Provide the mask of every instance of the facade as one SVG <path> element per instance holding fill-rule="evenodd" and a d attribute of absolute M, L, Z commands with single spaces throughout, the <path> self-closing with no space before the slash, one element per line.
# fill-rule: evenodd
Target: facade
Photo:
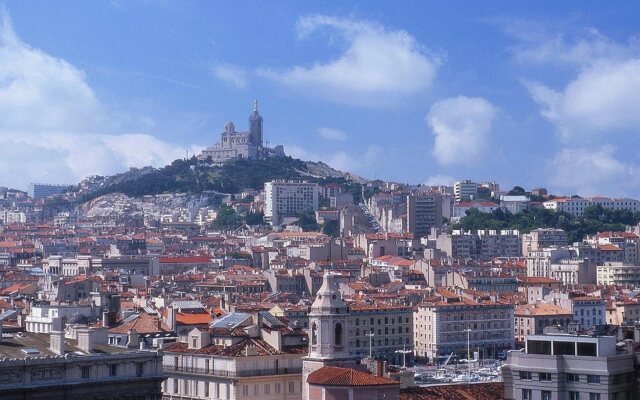
<path fill-rule="evenodd" d="M 490 230 L 479 230 L 475 232 L 458 230 L 454 230 L 450 233 L 439 233 L 435 238 L 436 244 L 436 248 L 442 251 L 452 258 L 464 258 L 478 260 L 489 260 L 498 257 L 520 257 L 521 248 L 520 233 L 516 230 L 504 230 L 500 231 Z"/>
<path fill-rule="evenodd" d="M 512 305 L 497 303 L 487 299 L 471 299 L 457 295 L 444 289 L 439 289 L 441 300 L 426 302 L 419 305 L 414 313 L 414 346 L 415 356 L 423 359 L 436 360 L 454 353 L 466 358 L 468 341 L 471 349 L 479 349 L 483 358 L 494 358 L 502 351 L 514 349 L 514 310 Z M 468 328 L 472 332 L 465 332 Z"/>
<path fill-rule="evenodd" d="M 319 205 L 318 186 L 316 183 L 276 180 L 277 181 L 266 182 L 264 186 L 265 194 L 265 218 L 273 225 L 280 224 L 283 218 L 288 217 L 294 217 L 300 212 L 309 210 L 316 211 Z"/>
<path fill-rule="evenodd" d="M 65 193 L 69 187 L 68 185 L 49 184 L 35 183 L 30 184 L 28 192 L 29 196 L 36 200 L 46 198 L 48 197 Z"/>
<path fill-rule="evenodd" d="M 517 306 L 514 313 L 515 321 L 515 337 L 516 341 L 521 342 L 525 340 L 526 336 L 543 333 L 545 328 L 549 326 L 556 327 L 567 327 L 572 320 L 573 315 L 571 311 L 556 305 L 543 303 L 539 301 L 535 301 L 537 303 Z"/>
<path fill-rule="evenodd" d="M 407 223 L 408 231 L 413 234 L 416 238 L 424 237 L 428 235 L 431 228 L 441 228 L 443 216 L 442 211 L 442 200 L 440 195 L 436 194 L 411 194 L 407 196 Z"/>
<path fill-rule="evenodd" d="M 455 181 L 453 185 L 454 194 L 454 198 L 456 202 L 467 201 L 474 199 L 477 195 L 478 184 L 473 182 L 469 180 Z"/>
<path fill-rule="evenodd" d="M 162 399 L 161 384 L 163 377 L 161 355 L 154 351 L 145 351 L 117 349 L 93 343 L 88 329 L 79 331 L 77 340 L 65 339 L 59 318 L 58 325 L 50 335 L 27 333 L 4 333 L 0 342 L 0 397 L 4 400 L 42 399 L 51 400 L 83 399 L 90 400 L 113 399 L 158 400 Z"/>
<path fill-rule="evenodd" d="M 200 158 L 205 159 L 211 158 L 211 161 L 219 163 L 235 159 L 261 159 L 270 156 L 285 156 L 283 146 L 277 146 L 273 149 L 269 149 L 263 146 L 263 117 L 258 113 L 257 101 L 254 101 L 253 110 L 249 117 L 249 131 L 241 132 L 236 132 L 234 124 L 230 121 L 225 125 L 224 130 L 220 135 L 220 141 L 213 146 L 209 147 L 202 151 Z"/>
<path fill-rule="evenodd" d="M 597 283 L 601 285 L 631 285 L 640 286 L 640 265 L 630 265 L 620 262 L 608 262 L 603 265 L 597 266 Z"/>
<path fill-rule="evenodd" d="M 529 252 L 542 250 L 543 248 L 568 246 L 569 244 L 567 233 L 563 229 L 549 228 L 540 228 L 531 231 L 531 232 L 522 235 L 522 243 L 523 247 L 522 254 L 527 255 Z"/>
<path fill-rule="evenodd" d="M 488 201 L 463 201 L 454 203 L 452 213 L 452 219 L 457 221 L 461 218 L 466 216 L 467 211 L 472 209 L 476 209 L 483 213 L 490 213 L 500 208 L 498 204 Z"/>
<path fill-rule="evenodd" d="M 634 399 L 635 370 L 633 354 L 619 354 L 616 348 L 616 338 L 608 336 L 582 336 L 563 334 L 548 334 L 546 335 L 531 335 L 526 338 L 525 351 L 512 351 L 508 353 L 507 362 L 502 368 L 505 392 L 504 398 L 510 400 L 577 400 L 581 399 L 596 400 L 624 399 L 629 400 Z"/>
<path fill-rule="evenodd" d="M 299 329 L 293 328 L 283 321 L 266 312 L 259 312 L 257 316 L 241 313 L 230 313 L 219 319 L 208 329 L 194 328 L 178 342 L 166 345 L 163 358 L 163 367 L 167 377 L 163 385 L 164 400 L 178 399 L 182 400 L 207 398 L 232 400 L 256 398 L 297 400 L 301 398 L 301 378 L 302 356 L 307 348 L 307 336 Z"/>
<path fill-rule="evenodd" d="M 411 307 L 379 304 L 351 304 L 349 308 L 349 314 L 347 322 L 347 337 L 350 355 L 361 358 L 369 355 L 370 350 L 373 357 L 383 359 L 392 364 L 399 365 L 403 363 L 402 355 L 395 351 L 402 350 L 413 350 L 413 311 Z M 412 364 L 411 357 L 407 356 L 407 363 Z M 373 333 L 372 337 L 368 336 Z"/>
<path fill-rule="evenodd" d="M 640 201 L 634 199 L 622 198 L 613 198 L 599 197 L 583 198 L 578 197 L 574 198 L 567 198 L 555 199 L 544 202 L 543 205 L 546 209 L 552 210 L 558 212 L 564 212 L 572 215 L 573 216 L 583 216 L 585 208 L 596 205 L 600 205 L 604 208 L 612 210 L 625 210 L 633 212 L 640 211 Z"/>

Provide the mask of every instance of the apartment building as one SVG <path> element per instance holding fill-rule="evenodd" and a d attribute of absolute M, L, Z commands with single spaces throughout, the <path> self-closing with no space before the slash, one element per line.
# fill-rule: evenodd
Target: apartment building
<path fill-rule="evenodd" d="M 583 198 L 578 197 L 574 198 L 560 198 L 547 201 L 542 204 L 547 209 L 558 212 L 564 212 L 572 215 L 573 216 L 583 216 L 585 208 L 595 205 L 600 205 L 604 208 L 612 210 L 627 210 L 633 212 L 640 211 L 640 201 L 634 199 L 624 198 L 617 198 L 597 197 Z"/>
<path fill-rule="evenodd" d="M 530 252 L 534 252 L 539 251 L 545 248 L 554 247 L 561 247 L 569 245 L 568 236 L 565 230 L 553 228 L 539 228 L 522 235 L 522 254 L 526 256 Z"/>
<path fill-rule="evenodd" d="M 544 303 L 537 301 L 533 304 L 520 305 L 516 307 L 514 312 L 515 322 L 515 340 L 522 343 L 528 335 L 542 334 L 545 328 L 549 326 L 557 327 L 558 326 L 567 327 L 572 321 L 573 315 L 571 311 L 556 305 Z"/>
<path fill-rule="evenodd" d="M 597 277 L 596 262 L 595 257 L 580 257 L 581 250 L 571 247 L 551 247 L 529 251 L 526 257 L 527 273 L 528 276 L 542 277 L 547 277 L 559 280 L 566 284 L 591 284 L 596 283 Z"/>
<path fill-rule="evenodd" d="M 524 351 L 513 351 L 508 353 L 507 362 L 502 368 L 505 391 L 504 398 L 510 400 L 581 400 L 603 400 L 620 399 L 631 400 L 635 398 L 634 390 L 635 380 L 634 357 L 632 353 L 619 353 L 616 347 L 616 338 L 611 336 L 582 336 L 557 333 L 559 334 L 531 335 L 526 338 Z"/>
<path fill-rule="evenodd" d="M 640 286 L 640 265 L 634 264 L 631 265 L 620 262 L 608 262 L 603 265 L 597 266 L 597 283 L 600 285 L 631 285 Z"/>
<path fill-rule="evenodd" d="M 267 312 L 260 312 L 256 315 L 241 313 L 230 313 L 219 319 L 207 330 L 193 329 L 179 342 L 166 345 L 163 358 L 163 368 L 167 376 L 163 386 L 164 400 L 209 398 L 230 400 L 255 398 L 296 400 L 302 398 L 302 358 L 307 350 L 307 335 L 300 329 L 291 325 Z"/>
<path fill-rule="evenodd" d="M 417 238 L 428 236 L 431 228 L 441 228 L 443 219 L 442 206 L 442 197 L 438 194 L 423 194 L 415 193 L 407 196 L 407 226 L 408 232 L 412 233 Z"/>
<path fill-rule="evenodd" d="M 498 257 L 519 257 L 521 254 L 521 244 L 520 233 L 516 230 L 479 230 L 474 232 L 470 231 L 454 230 L 450 233 L 446 233 L 442 232 L 435 235 L 433 231 L 428 240 L 435 239 L 436 248 L 453 258 L 466 258 L 476 260 L 489 260 Z"/>
<path fill-rule="evenodd" d="M 447 289 L 443 288 L 437 290 L 437 298 L 418 305 L 414 313 L 414 350 L 415 356 L 423 359 L 436 360 L 454 353 L 466 359 L 468 343 L 472 349 L 479 350 L 482 358 L 494 358 L 501 352 L 514 348 L 514 309 L 512 305 L 498 303 L 488 298 L 479 297 L 471 298 L 455 294 Z"/>
<path fill-rule="evenodd" d="M 407 306 L 379 304 L 350 304 L 349 309 L 349 315 L 347 321 L 347 338 L 350 354 L 354 356 L 368 356 L 370 352 L 375 357 L 380 357 L 392 364 L 399 365 L 403 363 L 403 356 L 395 351 L 402 350 L 413 350 L 413 309 Z M 407 355 L 407 364 L 413 363 L 411 357 Z M 372 332 L 374 336 L 369 336 Z"/>
<path fill-rule="evenodd" d="M 276 181 L 266 182 L 264 186 L 265 194 L 265 217 L 273 226 L 282 223 L 282 219 L 286 217 L 294 217 L 300 212 L 308 210 L 317 211 L 319 203 L 318 184 L 300 181 L 294 181 L 274 180 Z"/>
<path fill-rule="evenodd" d="M 461 181 L 457 181 L 453 183 L 454 198 L 456 202 L 467 201 L 471 200 L 477 197 L 478 190 L 478 184 L 469 180 L 463 180 Z"/>

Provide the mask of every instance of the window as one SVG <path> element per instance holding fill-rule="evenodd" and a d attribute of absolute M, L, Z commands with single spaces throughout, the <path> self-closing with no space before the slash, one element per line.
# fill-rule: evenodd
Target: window
<path fill-rule="evenodd" d="M 539 375 L 539 380 L 542 381 L 551 381 L 551 375 L 550 373 L 546 373 L 540 372 Z"/>
<path fill-rule="evenodd" d="M 312 324 L 312 329 L 311 327 L 312 333 L 312 345 L 316 345 L 317 343 L 317 327 L 315 322 L 313 323 Z"/>
<path fill-rule="evenodd" d="M 587 382 L 590 383 L 600 383 L 600 376 L 596 375 L 587 375 Z"/>
<path fill-rule="evenodd" d="M 579 382 L 579 374 L 569 373 L 568 374 L 567 372 L 566 377 L 567 382 Z"/>
<path fill-rule="evenodd" d="M 340 323 L 336 323 L 335 327 L 335 331 L 334 334 L 335 334 L 334 338 L 334 342 L 336 346 L 338 346 L 342 345 L 342 324 Z"/>
<path fill-rule="evenodd" d="M 288 384 L 288 389 L 289 393 L 294 393 L 295 391 L 295 383 L 292 381 L 291 380 Z"/>
<path fill-rule="evenodd" d="M 281 390 L 281 384 L 279 383 L 275 383 L 275 389 L 274 387 L 275 393 L 276 394 L 280 394 Z"/>
<path fill-rule="evenodd" d="M 90 366 L 84 366 L 82 367 L 81 368 L 81 378 L 84 379 L 89 379 L 90 377 Z"/>
<path fill-rule="evenodd" d="M 522 399 L 525 400 L 532 400 L 532 390 L 530 389 L 522 389 Z"/>
<path fill-rule="evenodd" d="M 520 371 L 519 373 L 520 379 L 527 380 L 531 380 L 532 378 L 532 373 L 529 371 Z"/>
<path fill-rule="evenodd" d="M 601 393 L 590 393 L 589 396 L 589 400 L 599 400 L 601 399 L 600 394 Z"/>
<path fill-rule="evenodd" d="M 271 394 L 270 393 L 270 384 L 265 384 L 264 387 L 264 393 L 267 395 Z"/>
<path fill-rule="evenodd" d="M 117 364 L 110 364 L 109 367 L 109 376 L 113 377 L 117 376 Z"/>
<path fill-rule="evenodd" d="M 259 385 L 255 385 L 253 386 L 254 390 L 253 391 L 254 395 L 259 395 Z"/>
<path fill-rule="evenodd" d="M 248 396 L 249 392 L 248 385 L 243 385 L 242 388 L 242 392 L 243 396 Z"/>
<path fill-rule="evenodd" d="M 136 363 L 136 375 L 137 377 L 141 377 L 144 373 L 144 363 L 140 362 Z"/>
<path fill-rule="evenodd" d="M 189 393 L 189 381 L 187 380 L 185 380 L 183 386 L 183 394 L 188 395 Z"/>
<path fill-rule="evenodd" d="M 569 400 L 580 400 L 580 393 L 575 391 L 570 391 L 569 394 Z"/>
<path fill-rule="evenodd" d="M 206 382 L 205 380 L 204 385 L 204 395 L 205 397 L 209 397 L 209 382 Z"/>
<path fill-rule="evenodd" d="M 541 400 L 551 400 L 551 392 L 549 391 L 541 391 Z"/>

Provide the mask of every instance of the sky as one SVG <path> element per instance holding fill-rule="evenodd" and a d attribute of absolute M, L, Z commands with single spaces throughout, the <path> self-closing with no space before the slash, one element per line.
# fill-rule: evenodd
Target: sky
<path fill-rule="evenodd" d="M 215 144 L 227 120 L 245 131 L 254 98 L 264 118 L 264 135 L 270 145 L 283 144 L 288 154 L 305 160 L 318 161 L 366 177 L 418 184 L 449 184 L 456 179 L 499 182 L 502 187 L 545 187 L 557 194 L 604 195 L 640 197 L 640 30 L 639 2 L 553 1 L 520 2 L 500 1 L 365 1 L 235 1 L 231 2 L 151 0 L 72 1 L 8 0 L 0 4 L 0 186 L 26 189 L 30 182 L 74 183 L 87 176 L 119 173 L 130 167 L 161 166 Z"/>

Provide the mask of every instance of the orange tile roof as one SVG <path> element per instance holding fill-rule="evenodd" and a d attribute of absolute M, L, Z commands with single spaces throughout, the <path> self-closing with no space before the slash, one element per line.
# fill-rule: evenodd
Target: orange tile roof
<path fill-rule="evenodd" d="M 176 322 L 185 325 L 192 325 L 209 324 L 212 320 L 211 315 L 207 313 L 176 313 Z"/>
<path fill-rule="evenodd" d="M 399 382 L 388 378 L 377 376 L 364 372 L 348 368 L 325 366 L 313 372 L 308 376 L 307 381 L 309 384 L 327 386 L 378 386 L 399 385 Z"/>

